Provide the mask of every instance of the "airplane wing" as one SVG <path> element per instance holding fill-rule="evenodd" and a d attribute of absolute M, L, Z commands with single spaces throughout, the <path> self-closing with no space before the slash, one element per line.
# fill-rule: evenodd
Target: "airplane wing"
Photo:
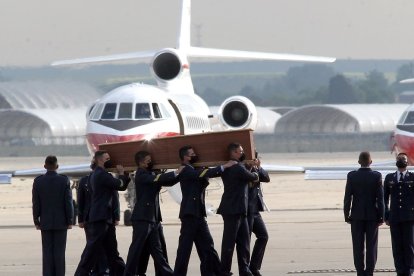
<path fill-rule="evenodd" d="M 258 52 L 246 51 L 230 50 L 209 48 L 193 47 L 188 48 L 188 57 L 205 57 L 228 58 L 248 59 L 263 60 L 276 60 L 297 61 L 320 62 L 329 63 L 334 62 L 337 58 L 329 57 L 314 56 L 300 55 L 289 54 L 277 53 L 272 53 Z"/>
<path fill-rule="evenodd" d="M 132 59 L 139 58 L 148 58 L 148 59 L 153 57 L 157 51 L 149 50 L 151 51 L 145 51 L 126 53 L 113 55 L 101 56 L 82 58 L 66 60 L 56 61 L 51 64 L 53 66 L 71 65 L 82 64 L 101 62 L 105 62 L 116 61 Z"/>
<path fill-rule="evenodd" d="M 37 168 L 35 169 L 22 170 L 10 171 L 0 171 L 0 184 L 11 184 L 12 177 L 35 177 L 45 173 L 47 171 L 43 168 Z M 70 177 L 81 177 L 90 173 L 91 171 L 90 167 L 90 163 L 84 163 L 86 164 L 71 165 L 63 166 L 59 166 L 58 173 L 66 175 Z"/>

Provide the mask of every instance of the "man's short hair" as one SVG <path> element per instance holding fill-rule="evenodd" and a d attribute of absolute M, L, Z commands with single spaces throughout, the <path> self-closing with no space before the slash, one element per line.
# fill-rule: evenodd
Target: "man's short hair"
<path fill-rule="evenodd" d="M 134 157 L 136 165 L 139 166 L 139 163 L 144 161 L 146 157 L 150 155 L 150 153 L 146 151 L 138 151 L 135 155 Z"/>
<path fill-rule="evenodd" d="M 361 152 L 359 156 L 359 162 L 361 165 L 362 166 L 366 166 L 370 165 L 371 159 L 370 152 L 366 151 L 362 152 Z"/>
<path fill-rule="evenodd" d="M 45 161 L 45 165 L 51 168 L 56 167 L 57 165 L 57 157 L 53 155 L 50 155 L 46 157 Z"/>
<path fill-rule="evenodd" d="M 240 143 L 233 142 L 229 144 L 227 148 L 228 153 L 230 153 L 238 149 L 241 145 Z"/>
<path fill-rule="evenodd" d="M 408 155 L 406 153 L 402 152 L 401 152 L 399 153 L 398 153 L 397 157 L 402 156 L 403 155 L 407 157 L 408 160 Z"/>
<path fill-rule="evenodd" d="M 182 162 L 184 158 L 187 155 L 189 150 L 193 148 L 189 145 L 188 145 L 181 147 L 179 150 L 179 157 Z"/>
<path fill-rule="evenodd" d="M 100 159 L 103 155 L 108 153 L 107 151 L 103 150 L 99 150 L 95 152 L 94 157 L 96 163 L 97 159 Z"/>

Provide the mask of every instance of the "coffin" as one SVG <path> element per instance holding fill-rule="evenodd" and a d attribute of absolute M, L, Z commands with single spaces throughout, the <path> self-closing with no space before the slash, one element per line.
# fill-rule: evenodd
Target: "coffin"
<path fill-rule="evenodd" d="M 109 153 L 114 165 L 123 165 L 127 171 L 131 171 L 136 170 L 137 165 L 135 164 L 134 157 L 135 153 L 141 150 L 147 151 L 151 154 L 152 160 L 156 169 L 170 169 L 177 168 L 181 163 L 178 152 L 181 147 L 187 145 L 192 146 L 199 157 L 199 161 L 194 166 L 215 166 L 223 164 L 230 159 L 227 150 L 227 146 L 232 142 L 236 142 L 241 144 L 246 155 L 246 160 L 250 160 L 254 159 L 255 149 L 252 129 L 242 130 L 218 132 L 210 132 L 198 134 L 159 138 L 147 140 L 100 144 L 98 150 L 105 150 Z"/>

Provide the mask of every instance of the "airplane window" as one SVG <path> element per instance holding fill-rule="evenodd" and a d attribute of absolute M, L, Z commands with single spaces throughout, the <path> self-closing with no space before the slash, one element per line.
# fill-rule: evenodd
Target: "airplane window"
<path fill-rule="evenodd" d="M 102 112 L 103 108 L 104 105 L 102 104 L 98 104 L 93 110 L 91 117 L 94 120 L 99 120 L 101 112 Z"/>
<path fill-rule="evenodd" d="M 94 103 L 89 109 L 88 114 L 90 116 L 93 109 L 94 109 L 95 105 Z"/>
<path fill-rule="evenodd" d="M 158 119 L 161 118 L 162 118 L 160 110 L 157 103 L 152 103 L 153 113 L 154 111 L 154 117 Z"/>
<path fill-rule="evenodd" d="M 150 108 L 148 103 L 137 103 L 135 107 L 135 119 L 151 119 L 151 115 Z"/>
<path fill-rule="evenodd" d="M 131 119 L 132 117 L 132 103 L 120 103 L 120 105 L 118 115 L 118 119 Z"/>
<path fill-rule="evenodd" d="M 103 112 L 101 116 L 101 119 L 115 119 L 116 110 L 117 104 L 115 103 L 107 103 L 104 108 Z"/>
<path fill-rule="evenodd" d="M 399 125 L 403 124 L 407 114 L 407 111 L 404 111 L 400 118 L 398 122 Z"/>
<path fill-rule="evenodd" d="M 414 124 L 414 111 L 412 111 L 408 113 L 406 118 L 404 124 Z"/>
<path fill-rule="evenodd" d="M 169 112 L 167 110 L 165 106 L 161 103 L 160 102 L 160 106 L 163 116 L 163 117 L 168 118 L 172 117 L 171 116 Z"/>

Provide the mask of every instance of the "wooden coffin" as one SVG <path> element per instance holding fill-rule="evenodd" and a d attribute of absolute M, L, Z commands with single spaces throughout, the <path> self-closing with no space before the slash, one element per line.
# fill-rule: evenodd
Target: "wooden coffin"
<path fill-rule="evenodd" d="M 127 171 L 131 171 L 136 170 L 137 165 L 135 164 L 134 157 L 135 153 L 141 150 L 147 151 L 151 154 L 152 160 L 154 164 L 154 168 L 161 169 L 168 169 L 177 168 L 181 163 L 178 152 L 181 147 L 187 145 L 191 145 L 196 153 L 199 157 L 199 162 L 194 165 L 199 166 L 212 166 L 221 165 L 230 159 L 227 150 L 227 146 L 232 142 L 236 142 L 241 144 L 246 155 L 246 160 L 250 160 L 254 159 L 255 148 L 253 138 L 253 130 L 244 130 L 217 132 L 210 132 L 198 134 L 159 138 L 147 140 L 114 143 L 100 144 L 98 149 L 108 151 L 112 160 L 114 165 L 120 164 L 124 166 Z"/>

